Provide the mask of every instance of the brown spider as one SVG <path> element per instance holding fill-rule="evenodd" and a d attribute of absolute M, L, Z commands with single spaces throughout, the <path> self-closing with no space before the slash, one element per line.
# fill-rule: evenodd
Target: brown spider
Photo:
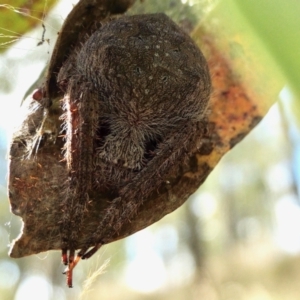
<path fill-rule="evenodd" d="M 62 200 L 63 219 L 61 225 L 61 243 L 63 263 L 69 266 L 66 270 L 68 285 L 72 287 L 72 271 L 80 258 L 85 259 L 91 256 L 104 244 L 108 241 L 110 236 L 118 232 L 122 226 L 131 220 L 139 207 L 151 193 L 155 192 L 160 183 L 165 181 L 178 161 L 184 161 L 199 148 L 202 142 L 199 137 L 211 90 L 211 83 L 207 64 L 202 54 L 191 38 L 164 14 L 125 16 L 106 22 L 88 38 L 81 46 L 76 48 L 65 62 L 58 75 L 57 81 L 64 93 L 63 106 L 65 113 L 63 118 L 66 137 L 65 150 L 68 172 L 65 196 Z M 101 192 L 106 190 L 108 186 L 114 186 L 115 197 L 86 246 L 80 250 L 75 258 L 78 232 L 82 226 L 82 217 L 90 202 L 94 201 L 92 194 L 94 190 Z"/>

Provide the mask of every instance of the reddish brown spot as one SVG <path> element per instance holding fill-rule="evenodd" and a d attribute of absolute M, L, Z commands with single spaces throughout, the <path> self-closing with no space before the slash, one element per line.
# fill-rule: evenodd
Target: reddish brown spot
<path fill-rule="evenodd" d="M 65 250 L 62 250 L 62 261 L 64 265 L 67 265 L 68 263 L 67 250 L 63 249 Z"/>
<path fill-rule="evenodd" d="M 34 91 L 32 95 L 32 98 L 37 101 L 41 101 L 43 97 L 43 93 L 41 89 L 38 89 L 34 90 Z"/>

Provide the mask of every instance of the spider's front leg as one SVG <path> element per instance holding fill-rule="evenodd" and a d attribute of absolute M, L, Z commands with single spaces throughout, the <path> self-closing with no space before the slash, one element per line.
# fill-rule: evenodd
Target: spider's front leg
<path fill-rule="evenodd" d="M 163 141 L 159 145 L 152 160 L 136 175 L 132 181 L 120 190 L 119 197 L 115 199 L 107 210 L 106 215 L 101 221 L 90 241 L 89 246 L 95 245 L 89 252 L 87 247 L 81 250 L 78 255 L 81 259 L 86 259 L 92 256 L 101 246 L 109 241 L 112 235 L 116 235 L 124 224 L 130 222 L 142 204 L 147 200 L 151 193 L 157 189 L 163 181 L 167 181 L 169 174 L 172 174 L 173 169 L 177 166 L 179 161 L 186 162 L 190 155 L 199 149 L 202 144 L 204 133 L 206 130 L 204 122 L 190 122 L 179 128 Z"/>
<path fill-rule="evenodd" d="M 93 152 L 96 133 L 99 110 L 98 105 L 99 101 L 94 101 L 90 86 L 79 76 L 72 76 L 69 81 L 64 99 L 64 106 L 65 112 L 64 119 L 66 131 L 66 138 L 65 155 L 69 174 L 67 183 L 65 196 L 62 202 L 63 218 L 61 226 L 62 260 L 64 264 L 68 266 L 66 272 L 67 276 L 68 286 L 72 288 L 72 271 L 78 260 L 73 258 L 77 247 L 77 242 L 78 230 L 80 230 L 83 216 L 87 204 L 89 200 L 89 191 L 92 185 L 93 163 Z"/>

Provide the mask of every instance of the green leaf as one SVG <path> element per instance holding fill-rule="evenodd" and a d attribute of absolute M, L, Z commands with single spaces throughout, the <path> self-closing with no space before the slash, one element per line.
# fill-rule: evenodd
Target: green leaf
<path fill-rule="evenodd" d="M 250 23 L 265 45 L 272 54 L 283 71 L 294 91 L 300 96 L 300 0 L 271 0 L 262 0 L 258 1 L 248 0 L 235 0 L 238 7 Z"/>

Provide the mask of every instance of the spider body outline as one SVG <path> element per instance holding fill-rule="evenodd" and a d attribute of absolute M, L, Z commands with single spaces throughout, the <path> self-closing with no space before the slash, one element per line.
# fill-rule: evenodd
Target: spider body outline
<path fill-rule="evenodd" d="M 65 212 L 61 227 L 62 245 L 62 260 L 68 267 L 67 271 L 68 285 L 72 287 L 72 271 L 81 257 L 88 258 L 96 252 L 111 234 L 118 232 L 124 223 L 128 222 L 159 183 L 167 179 L 166 177 L 178 159 L 186 159 L 201 145 L 201 122 L 205 116 L 211 89 L 210 77 L 206 62 L 201 52 L 188 35 L 163 14 L 123 17 L 108 22 L 90 36 L 80 49 L 76 49 L 61 68 L 57 80 L 65 94 L 63 104 L 65 110 L 66 144 L 66 159 L 69 172 L 69 178 L 66 184 L 66 196 L 62 203 L 62 208 Z M 109 180 L 115 183 L 119 193 L 107 210 L 90 240 L 90 244 L 80 250 L 75 259 L 76 237 L 82 221 L 82 216 L 90 200 L 89 192 L 94 186 L 95 174 L 99 185 L 105 185 Z"/>

